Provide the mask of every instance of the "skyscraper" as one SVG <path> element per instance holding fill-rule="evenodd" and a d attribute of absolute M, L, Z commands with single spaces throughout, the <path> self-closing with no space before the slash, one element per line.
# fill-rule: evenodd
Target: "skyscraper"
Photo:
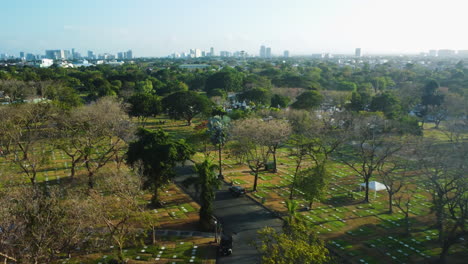
<path fill-rule="evenodd" d="M 125 52 L 125 58 L 128 59 L 132 59 L 133 58 L 132 51 L 133 50 L 127 50 L 129 51 Z"/>
<path fill-rule="evenodd" d="M 95 56 L 93 51 L 89 51 L 87 52 L 88 56 L 87 55 L 88 59 L 95 59 Z"/>
<path fill-rule="evenodd" d="M 266 56 L 266 48 L 263 44 L 260 48 L 260 54 L 259 54 L 261 58 L 265 58 Z"/>
<path fill-rule="evenodd" d="M 271 58 L 272 57 L 271 54 L 271 47 L 267 47 L 266 50 L 265 58 L 266 57 L 267 58 Z"/>
<path fill-rule="evenodd" d="M 283 57 L 288 58 L 289 58 L 290 54 L 289 55 L 289 50 L 285 50 L 283 53 Z"/>
<path fill-rule="evenodd" d="M 25 52 L 20 52 L 20 59 L 24 59 L 25 57 Z"/>
<path fill-rule="evenodd" d="M 213 56 L 211 57 L 215 56 L 214 49 L 212 46 L 210 49 L 210 56 Z"/>
<path fill-rule="evenodd" d="M 356 48 L 355 51 L 355 56 L 357 57 L 361 57 L 362 56 L 361 49 L 362 48 Z"/>

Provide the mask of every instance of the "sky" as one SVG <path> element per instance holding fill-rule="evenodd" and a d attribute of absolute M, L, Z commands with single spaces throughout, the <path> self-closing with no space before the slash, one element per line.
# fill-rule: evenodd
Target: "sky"
<path fill-rule="evenodd" d="M 352 54 L 357 47 L 362 48 L 364 54 L 418 53 L 432 49 L 468 49 L 468 40 L 466 14 L 468 1 L 463 0 L 236 0 L 0 0 L 0 52 L 18 56 L 20 51 L 42 55 L 46 49 L 74 49 L 84 55 L 89 50 L 99 53 L 113 53 L 132 49 L 134 56 L 165 56 L 175 52 L 186 52 L 193 47 L 208 51 L 213 46 L 217 54 L 221 50 L 233 51 L 244 50 L 251 54 L 258 55 L 261 44 L 271 47 L 273 55 L 280 55 L 286 49 L 293 55 L 306 55 L 316 53 L 329 53 Z"/>

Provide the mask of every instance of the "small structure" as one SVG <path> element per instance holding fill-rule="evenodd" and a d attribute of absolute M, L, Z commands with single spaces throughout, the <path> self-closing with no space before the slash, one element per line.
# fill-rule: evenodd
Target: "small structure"
<path fill-rule="evenodd" d="M 369 190 L 373 190 L 374 192 L 374 198 L 376 197 L 376 193 L 377 191 L 386 190 L 386 186 L 383 184 L 376 181 L 372 181 L 370 182 L 369 183 Z M 363 183 L 359 185 L 361 189 L 365 189 L 366 185 L 366 183 Z"/>

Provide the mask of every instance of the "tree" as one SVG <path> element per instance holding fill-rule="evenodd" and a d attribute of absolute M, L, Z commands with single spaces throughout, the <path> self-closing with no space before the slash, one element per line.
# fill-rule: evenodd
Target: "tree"
<path fill-rule="evenodd" d="M 144 186 L 152 190 L 153 194 L 151 201 L 154 206 L 159 205 L 159 198 L 158 193 L 162 186 L 168 183 L 171 178 L 175 175 L 174 168 L 178 162 L 182 162 L 188 160 L 194 153 L 191 147 L 183 140 L 176 140 L 170 137 L 169 134 L 161 130 L 155 131 L 154 132 L 140 127 L 137 133 L 137 140 L 129 144 L 127 155 L 127 162 L 137 170 L 145 177 L 145 181 Z"/>
<path fill-rule="evenodd" d="M 215 190 L 220 187 L 220 183 L 215 174 L 214 171 L 217 167 L 217 166 L 213 164 L 206 158 L 202 163 L 195 163 L 195 169 L 199 177 L 193 178 L 189 178 L 185 180 L 185 184 L 194 184 L 197 189 L 201 189 L 200 196 L 200 201 L 201 207 L 199 213 L 200 218 L 199 222 L 203 230 L 212 230 L 213 208 L 213 203 L 215 196 Z"/>
<path fill-rule="evenodd" d="M 7 106 L 0 109 L 0 147 L 5 157 L 12 163 L 18 166 L 31 183 L 32 185 L 36 185 L 36 180 L 37 174 L 43 166 L 47 164 L 49 156 L 49 152 L 44 149 L 44 141 L 47 137 L 49 132 L 54 114 L 54 110 L 53 105 L 46 103 L 40 103 L 38 104 L 23 104 Z M 43 151 L 39 154 L 39 148 Z"/>
<path fill-rule="evenodd" d="M 304 197 L 309 203 L 309 209 L 312 209 L 313 201 L 316 199 L 320 200 L 324 198 L 326 189 L 328 185 L 329 175 L 327 171 L 326 172 L 326 167 L 325 163 L 321 163 L 323 164 L 318 164 L 314 167 L 299 172 L 300 178 L 299 182 L 298 187 L 303 193 Z"/>
<path fill-rule="evenodd" d="M 226 92 L 236 92 L 241 90 L 242 86 L 242 81 L 243 77 L 241 73 L 240 73 L 234 69 L 226 68 L 220 71 L 213 74 L 207 78 L 205 88 L 208 94 L 212 94 L 209 92 L 214 89 L 222 89 Z"/>
<path fill-rule="evenodd" d="M 209 119 L 207 132 L 209 133 L 212 144 L 218 147 L 219 174 L 218 177 L 223 179 L 222 170 L 222 149 L 226 142 L 228 138 L 228 132 L 229 128 L 230 118 L 226 116 L 221 117 L 219 116 L 215 116 Z"/>
<path fill-rule="evenodd" d="M 463 137 L 451 137 L 455 140 L 447 145 L 442 145 L 431 142 L 422 145 L 422 149 L 417 152 L 425 155 L 419 155 L 418 162 L 423 170 L 423 175 L 427 180 L 427 188 L 431 190 L 432 202 L 436 217 L 436 227 L 439 232 L 439 240 L 442 250 L 439 259 L 440 263 L 445 263 L 450 247 L 459 242 L 460 237 L 466 236 L 468 233 L 466 222 L 468 218 L 468 184 L 466 180 L 466 176 L 468 172 L 466 166 L 466 161 L 468 157 L 468 145 L 464 140 L 459 141 Z"/>
<path fill-rule="evenodd" d="M 301 135 L 293 135 L 289 143 L 292 147 L 290 150 L 290 156 L 294 158 L 295 164 L 295 168 L 292 182 L 290 186 L 290 192 L 289 199 L 292 200 L 294 196 L 294 193 L 298 179 L 299 172 L 300 172 L 303 161 L 305 161 L 308 155 L 309 145 L 310 143 L 307 138 Z"/>
<path fill-rule="evenodd" d="M 243 93 L 242 93 L 238 95 L 240 101 L 249 101 L 253 102 L 258 105 L 268 105 L 271 101 L 271 95 L 270 91 L 262 88 L 255 88 L 244 91 Z"/>
<path fill-rule="evenodd" d="M 272 107 L 283 108 L 287 107 L 290 101 L 289 97 L 277 94 L 274 94 L 271 98 L 271 102 L 270 106 Z"/>
<path fill-rule="evenodd" d="M 279 147 L 288 140 L 292 132 L 291 125 L 286 120 L 272 119 L 274 120 L 269 120 L 262 123 L 262 129 L 258 130 L 264 135 L 259 135 L 264 138 L 265 143 L 269 146 L 269 151 L 273 158 L 273 172 L 277 173 L 277 159 L 276 155 Z"/>
<path fill-rule="evenodd" d="M 409 216 L 411 208 L 411 201 L 413 197 L 414 193 L 415 192 L 407 188 L 402 192 L 402 194 L 397 197 L 396 196 L 395 204 L 401 211 L 404 215 L 405 223 L 405 231 L 406 235 L 410 235 L 410 221 Z"/>
<path fill-rule="evenodd" d="M 123 105 L 112 98 L 105 97 L 89 105 L 78 108 L 59 119 L 59 130 L 62 134 L 62 141 L 59 145 L 72 160 L 72 175 L 74 175 L 74 168 L 78 161 L 82 160 L 87 171 L 88 183 L 90 189 L 94 188 L 94 175 L 104 166 L 114 159 L 120 162 L 119 156 L 121 151 L 126 147 L 126 143 L 132 138 L 134 130 L 132 124 L 124 110 Z"/>
<path fill-rule="evenodd" d="M 291 106 L 296 109 L 307 109 L 307 110 L 319 107 L 323 99 L 323 97 L 318 91 L 310 90 L 312 91 L 307 91 L 303 93 L 296 98 L 296 100 Z"/>
<path fill-rule="evenodd" d="M 400 103 L 398 98 L 392 93 L 388 91 L 386 91 L 382 93 L 373 97 L 371 102 L 369 108 L 372 111 L 378 111 L 383 112 L 386 117 L 390 119 L 394 119 L 400 115 L 401 109 Z"/>
<path fill-rule="evenodd" d="M 186 91 L 184 92 L 176 92 L 167 96 L 162 100 L 163 108 L 166 109 L 169 116 L 174 119 L 182 119 L 187 121 L 187 125 L 190 126 L 192 120 L 196 115 L 201 114 L 207 113 L 210 109 L 211 105 L 210 101 L 204 96 L 192 91 Z"/>
<path fill-rule="evenodd" d="M 257 187 L 258 177 L 260 170 L 265 167 L 270 154 L 269 147 L 265 141 L 264 135 L 266 135 L 264 121 L 260 119 L 255 119 L 245 119 L 234 122 L 231 131 L 232 137 L 240 144 L 239 150 L 242 151 L 242 155 L 246 158 L 247 165 L 254 176 L 254 182 L 253 191 L 256 191 Z"/>
<path fill-rule="evenodd" d="M 355 120 L 354 124 L 350 126 L 350 133 L 353 133 L 352 138 L 355 142 L 351 148 L 351 153 L 346 153 L 346 148 L 342 148 L 340 151 L 339 160 L 345 164 L 362 177 L 365 183 L 365 197 L 363 202 L 368 203 L 369 201 L 369 182 L 378 168 L 384 164 L 386 160 L 390 158 L 402 148 L 402 144 L 397 139 L 393 138 L 387 127 L 389 125 L 387 121 L 378 116 L 375 115 L 371 116 L 360 116 Z"/>
<path fill-rule="evenodd" d="M 146 93 L 137 93 L 130 97 L 128 101 L 130 104 L 129 113 L 131 116 L 135 116 L 140 119 L 140 123 L 144 124 L 147 118 L 155 116 L 161 113 L 162 108 L 160 99 L 158 96 Z"/>
<path fill-rule="evenodd" d="M 404 185 L 403 178 L 397 171 L 402 170 L 394 163 L 397 161 L 393 161 L 392 164 L 385 166 L 382 164 L 377 168 L 377 172 L 386 188 L 389 198 L 389 213 L 392 214 L 393 212 L 393 199 L 394 195 L 398 193 Z"/>
<path fill-rule="evenodd" d="M 313 230 L 312 230 L 303 223 L 290 224 L 283 232 L 278 232 L 270 227 L 266 227 L 258 231 L 259 237 L 261 244 L 256 247 L 262 256 L 261 263 L 266 264 L 278 264 L 301 263 L 314 263 L 318 264 L 323 263 L 328 263 L 330 259 L 328 251 L 321 240 L 316 237 Z"/>

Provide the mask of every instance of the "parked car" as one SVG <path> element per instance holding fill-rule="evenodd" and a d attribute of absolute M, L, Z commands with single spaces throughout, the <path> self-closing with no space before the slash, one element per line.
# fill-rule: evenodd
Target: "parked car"
<path fill-rule="evenodd" d="M 245 194 L 246 193 L 245 189 L 241 186 L 231 186 L 229 189 L 229 190 L 233 196 L 238 197 Z"/>
<path fill-rule="evenodd" d="M 221 256 L 227 256 L 232 254 L 233 240 L 232 236 L 222 234 L 220 243 L 218 247 L 218 254 Z"/>

